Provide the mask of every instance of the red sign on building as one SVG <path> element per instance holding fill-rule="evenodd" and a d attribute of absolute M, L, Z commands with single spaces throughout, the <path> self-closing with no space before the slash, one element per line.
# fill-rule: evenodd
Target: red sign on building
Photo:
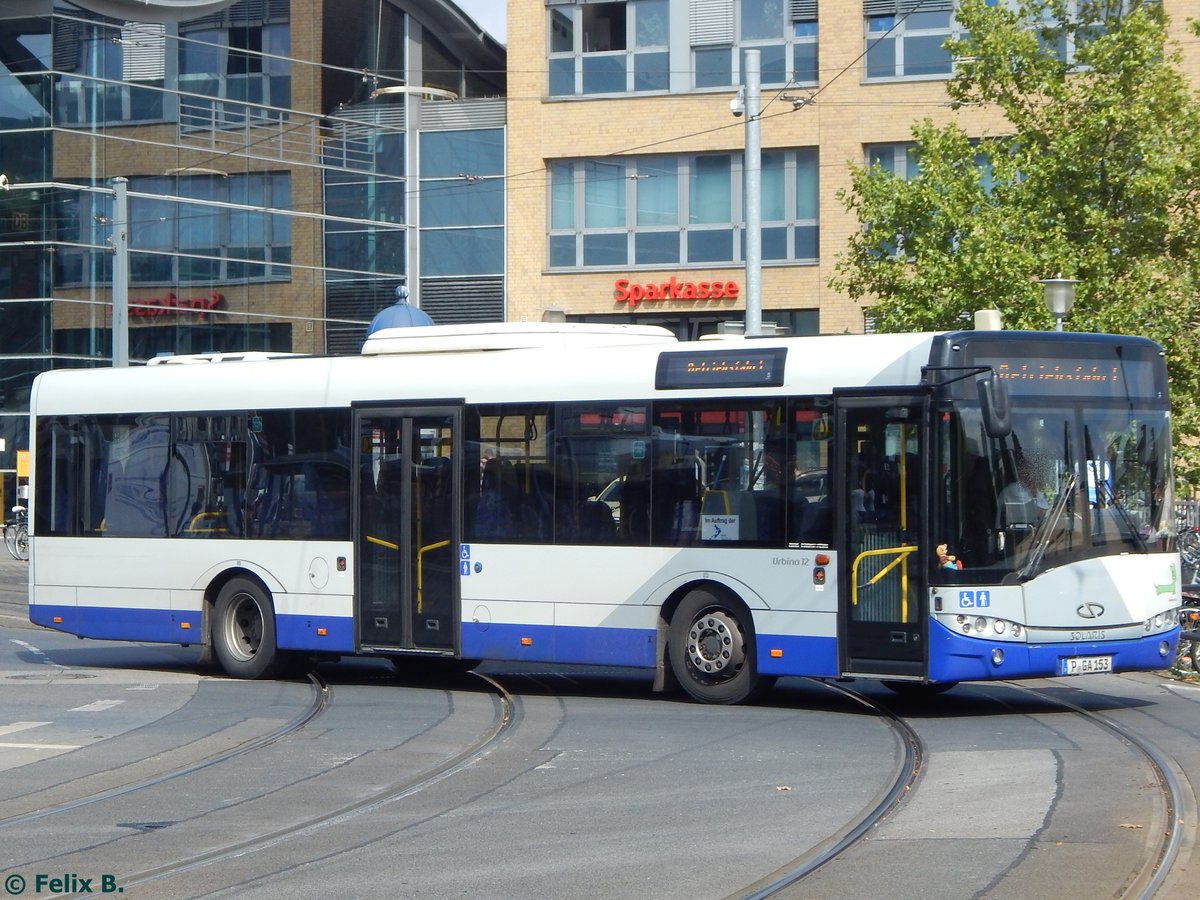
<path fill-rule="evenodd" d="M 202 321 L 207 319 L 207 311 L 214 309 L 224 301 L 223 295 L 215 292 L 205 296 L 190 298 L 177 297 L 173 292 L 168 292 L 165 297 L 132 299 L 129 302 L 129 311 L 131 316 L 144 317 L 153 317 L 174 314 L 195 314 Z"/>
<path fill-rule="evenodd" d="M 631 309 L 644 301 L 737 299 L 740 291 L 738 283 L 733 281 L 679 281 L 676 276 L 672 276 L 668 282 L 635 283 L 628 278 L 618 278 L 614 285 L 614 300 L 619 303 L 627 303 Z"/>

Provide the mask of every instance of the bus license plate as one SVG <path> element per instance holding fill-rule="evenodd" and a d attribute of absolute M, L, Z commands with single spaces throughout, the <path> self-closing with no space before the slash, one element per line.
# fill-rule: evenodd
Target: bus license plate
<path fill-rule="evenodd" d="M 1060 675 L 1074 675 L 1098 673 L 1108 673 L 1112 671 L 1112 656 L 1086 656 L 1084 657 L 1067 657 L 1061 659 Z"/>

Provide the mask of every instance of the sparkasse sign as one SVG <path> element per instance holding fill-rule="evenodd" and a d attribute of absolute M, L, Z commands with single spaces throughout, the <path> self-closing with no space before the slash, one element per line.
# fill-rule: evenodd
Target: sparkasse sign
<path fill-rule="evenodd" d="M 632 309 L 641 301 L 737 299 L 740 291 L 738 283 L 734 281 L 680 281 L 676 276 L 672 276 L 668 282 L 635 283 L 628 278 L 618 278 L 614 284 L 614 300 L 619 303 L 627 303 Z"/>

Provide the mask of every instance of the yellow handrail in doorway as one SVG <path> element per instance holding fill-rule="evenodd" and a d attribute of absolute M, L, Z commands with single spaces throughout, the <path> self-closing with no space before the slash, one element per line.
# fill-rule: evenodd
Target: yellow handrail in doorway
<path fill-rule="evenodd" d="M 853 560 L 851 575 L 851 605 L 858 605 L 859 575 L 860 563 L 867 557 L 894 555 L 896 558 L 886 565 L 866 582 L 867 586 L 875 584 L 896 566 L 906 562 L 909 555 L 918 550 L 918 545 L 907 545 L 899 547 L 874 549 L 863 551 Z M 907 566 L 902 570 L 901 587 L 901 621 L 907 622 L 908 588 Z"/>
<path fill-rule="evenodd" d="M 445 547 L 451 543 L 448 539 L 419 548 L 417 555 L 417 597 L 416 612 L 419 616 L 423 611 L 423 562 L 422 557 L 427 552 Z"/>

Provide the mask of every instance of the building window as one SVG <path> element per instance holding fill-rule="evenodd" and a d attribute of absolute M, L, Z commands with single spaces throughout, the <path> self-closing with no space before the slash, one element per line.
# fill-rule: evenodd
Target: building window
<path fill-rule="evenodd" d="M 741 83 L 743 52 L 748 49 L 759 49 L 762 85 L 815 84 L 818 80 L 818 33 L 816 0 L 709 0 L 693 0 L 690 10 L 689 31 L 696 88 L 729 87 Z"/>
<path fill-rule="evenodd" d="M 866 147 L 866 165 L 870 168 L 878 168 L 903 181 L 915 180 L 920 174 L 920 162 L 917 144 L 912 143 L 892 144 L 870 145 Z M 880 255 L 895 259 L 900 259 L 904 241 L 904 234 L 896 234 L 890 238 L 881 240 L 877 248 Z M 871 227 L 868 222 L 866 229 Z"/>
<path fill-rule="evenodd" d="M 692 156 L 563 161 L 551 164 L 549 174 L 549 268 L 554 269 L 591 268 L 661 268 L 665 266 L 731 264 L 744 261 L 744 213 L 742 160 L 738 154 L 705 154 Z M 762 156 L 762 252 L 764 262 L 814 263 L 818 256 L 818 154 L 815 148 L 765 151 Z"/>
<path fill-rule="evenodd" d="M 618 2 L 589 2 L 567 5 L 551 5 L 548 10 L 549 46 L 549 95 L 554 96 L 663 92 L 669 89 L 669 0 L 622 0 Z"/>
<path fill-rule="evenodd" d="M 239 283 L 290 280 L 291 220 L 288 215 L 267 213 L 267 209 L 288 209 L 291 205 L 290 175 L 284 173 L 251 173 L 227 176 L 218 175 L 134 177 L 129 180 L 130 283 L 135 285 L 172 284 Z M 111 226 L 112 200 L 108 195 L 82 191 L 79 198 L 61 206 L 64 217 L 58 227 L 57 283 L 65 286 L 111 276 L 111 254 L 77 246 L 80 242 L 102 245 Z"/>
<path fill-rule="evenodd" d="M 163 120 L 165 32 L 163 24 L 86 22 L 81 20 L 54 20 L 54 50 L 56 65 L 66 74 L 55 84 L 54 118 L 56 125 L 71 126 Z"/>
<path fill-rule="evenodd" d="M 406 161 L 404 132 L 386 132 L 369 137 L 327 143 L 324 150 L 327 167 L 324 171 L 325 213 L 332 217 L 324 222 L 325 274 L 327 282 L 350 281 L 373 277 L 401 278 L 407 270 L 406 256 L 407 182 L 403 177 Z M 357 172 L 336 165 L 337 160 L 352 160 Z"/>
<path fill-rule="evenodd" d="M 290 26 L 286 23 L 239 24 L 221 28 L 206 27 L 182 32 L 179 42 L 180 127 L 199 130 L 252 127 L 264 123 L 276 122 L 286 117 L 284 110 L 291 105 L 290 55 Z"/>
<path fill-rule="evenodd" d="M 901 143 L 899 144 L 889 144 L 869 145 L 866 149 L 866 166 L 871 167 L 877 166 L 892 175 L 906 181 L 916 178 L 920 172 L 918 147 L 913 143 Z"/>
<path fill-rule="evenodd" d="M 502 274 L 504 270 L 504 129 L 458 131 L 424 132 L 420 135 L 420 201 L 421 277 L 472 276 Z"/>
<path fill-rule="evenodd" d="M 918 4 L 910 0 L 864 0 L 866 55 L 866 75 L 867 79 L 934 77 L 945 77 L 952 73 L 952 59 L 944 44 L 949 38 L 962 36 L 954 19 L 952 0 L 926 0 Z"/>
<path fill-rule="evenodd" d="M 867 79 L 923 78 L 945 77 L 953 73 L 953 61 L 944 43 L 949 39 L 962 39 L 967 35 L 954 17 L 954 0 L 863 0 Z M 1042 50 L 1073 65 L 1077 47 L 1083 42 L 1095 39 L 1106 32 L 1105 18 L 1086 28 L 1063 26 L 1050 9 L 1043 9 L 1039 17 L 1028 22 L 1028 27 L 1037 33 Z M 1080 0 L 1073 0 L 1067 4 L 1071 15 L 1077 19 L 1080 14 Z M 1111 6 L 1112 14 L 1118 14 L 1124 4 L 1114 2 Z M 1006 0 L 985 0 L 988 6 L 1000 6 Z"/>

